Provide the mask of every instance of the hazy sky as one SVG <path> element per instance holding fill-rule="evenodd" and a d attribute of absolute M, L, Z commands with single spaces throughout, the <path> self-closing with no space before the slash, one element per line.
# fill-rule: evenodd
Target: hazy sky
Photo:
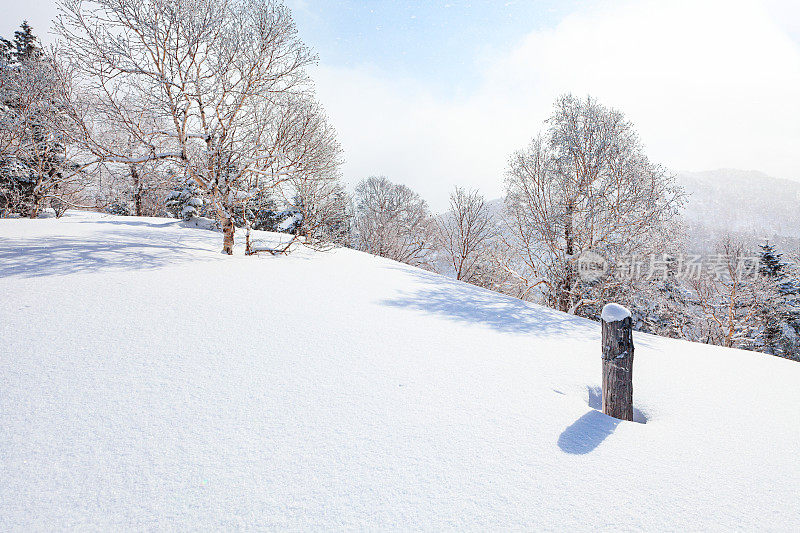
<path fill-rule="evenodd" d="M 725 167 L 761 170 L 779 177 L 800 179 L 800 2 L 744 0 L 541 0 L 412 2 L 381 0 L 370 1 L 290 0 L 302 38 L 320 54 L 320 64 L 314 70 L 318 94 L 338 131 L 347 161 L 343 172 L 351 184 L 371 174 L 384 174 L 419 191 L 437 210 L 445 206 L 449 190 L 455 183 L 478 188 L 491 198 L 501 196 L 506 161 L 511 152 L 524 146 L 541 128 L 556 95 L 565 92 L 593 96 L 623 111 L 636 125 L 651 158 L 673 170 L 701 170 Z M 53 1 L 1 1 L 0 35 L 9 36 L 24 17 L 43 35 L 56 11 Z"/>

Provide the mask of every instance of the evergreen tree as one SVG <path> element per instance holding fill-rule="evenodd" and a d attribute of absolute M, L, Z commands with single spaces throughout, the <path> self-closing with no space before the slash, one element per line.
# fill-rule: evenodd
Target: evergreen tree
<path fill-rule="evenodd" d="M 13 57 L 12 52 L 14 48 L 13 43 L 2 37 L 0 37 L 0 64 L 5 63 L 10 63 Z"/>
<path fill-rule="evenodd" d="M 792 358 L 797 358 L 798 334 L 800 330 L 800 285 L 790 272 L 789 266 L 782 258 L 782 254 L 778 252 L 774 246 L 767 242 L 760 246 L 759 261 L 759 271 L 764 287 L 764 299 L 759 312 L 762 325 L 761 343 L 763 351 L 775 355 Z"/>
<path fill-rule="evenodd" d="M 168 195 L 165 201 L 167 211 L 175 217 L 187 220 L 202 215 L 202 209 L 205 204 L 203 197 L 202 191 L 197 183 L 194 179 L 189 178 L 179 182 Z"/>
<path fill-rule="evenodd" d="M 19 62 L 30 60 L 39 60 L 42 56 L 42 50 L 38 42 L 38 38 L 34 35 L 32 27 L 24 20 L 20 27 L 14 34 L 13 48 L 13 59 Z M 12 44 L 4 40 L 5 43 Z"/>
<path fill-rule="evenodd" d="M 249 222 L 251 229 L 265 231 L 277 231 L 277 226 L 281 221 L 281 212 L 276 201 L 268 191 L 263 190 L 259 190 L 247 201 L 246 206 L 238 206 L 234 211 L 234 222 L 236 226 L 243 227 Z"/>
<path fill-rule="evenodd" d="M 782 260 L 782 254 L 777 252 L 774 246 L 767 241 L 765 244 L 760 245 L 761 250 L 759 256 L 759 271 L 761 275 L 776 280 L 782 279 L 784 275 L 785 264 Z"/>
<path fill-rule="evenodd" d="M 281 221 L 278 227 L 278 231 L 292 234 L 305 235 L 303 228 L 303 215 L 306 209 L 305 200 L 300 194 L 294 196 L 293 200 L 281 214 Z"/>
<path fill-rule="evenodd" d="M 7 127 L 5 132 L 13 141 L 4 144 L 10 150 L 0 153 L 0 209 L 34 217 L 38 215 L 47 199 L 59 197 L 63 177 L 71 168 L 66 159 L 65 132 L 69 127 L 71 107 L 54 63 L 44 56 L 30 25 L 24 22 L 15 34 L 13 42 L 0 38 L 0 119 Z"/>
<path fill-rule="evenodd" d="M 113 215 L 122 216 L 131 216 L 131 211 L 130 207 L 126 201 L 118 199 L 115 199 L 109 204 L 104 208 L 105 212 Z"/>
<path fill-rule="evenodd" d="M 8 63 L 20 63 L 24 61 L 35 60 L 39 60 L 44 56 L 38 38 L 33 32 L 33 28 L 24 20 L 20 27 L 14 34 L 13 40 L 9 40 L 0 36 L 0 61 Z"/>

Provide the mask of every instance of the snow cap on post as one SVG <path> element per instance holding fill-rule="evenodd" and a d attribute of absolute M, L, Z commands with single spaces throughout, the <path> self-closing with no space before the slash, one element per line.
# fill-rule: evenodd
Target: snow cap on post
<path fill-rule="evenodd" d="M 614 303 L 608 303 L 603 308 L 601 314 L 601 319 L 606 322 L 612 322 L 621 321 L 631 316 L 631 312 L 624 306 Z"/>

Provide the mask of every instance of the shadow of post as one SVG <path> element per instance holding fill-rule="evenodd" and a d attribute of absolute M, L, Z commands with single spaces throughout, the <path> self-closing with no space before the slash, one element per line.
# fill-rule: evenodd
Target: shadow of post
<path fill-rule="evenodd" d="M 558 439 L 558 445 L 561 450 L 569 454 L 581 455 L 589 453 L 595 449 L 609 436 L 614 432 L 620 421 L 595 410 L 591 410 L 582 416 L 562 432 Z"/>

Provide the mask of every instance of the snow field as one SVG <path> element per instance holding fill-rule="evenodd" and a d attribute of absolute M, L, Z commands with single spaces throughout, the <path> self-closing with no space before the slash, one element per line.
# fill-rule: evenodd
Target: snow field
<path fill-rule="evenodd" d="M 770 356 L 635 334 L 634 395 L 637 422 L 620 422 L 599 413 L 600 359 L 599 325 L 346 248 L 323 253 L 304 249 L 279 257 L 221 256 L 221 235 L 174 221 L 71 213 L 61 220 L 0 220 L 0 524 L 1 530 L 82 529 L 502 529 L 797 530 L 800 526 L 800 476 L 799 443 L 800 364 Z"/>

